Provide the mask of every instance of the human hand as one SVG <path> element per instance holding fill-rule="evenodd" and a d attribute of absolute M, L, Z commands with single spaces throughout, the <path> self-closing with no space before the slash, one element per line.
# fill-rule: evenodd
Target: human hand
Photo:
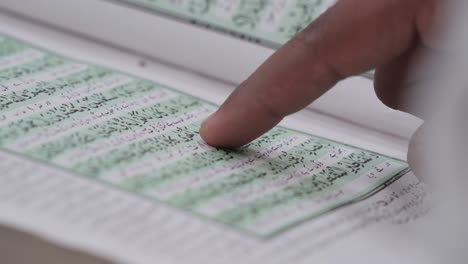
<path fill-rule="evenodd" d="M 255 139 L 276 125 L 286 116 L 302 109 L 319 97 L 341 80 L 376 68 L 375 91 L 382 102 L 391 108 L 408 111 L 403 102 L 404 91 L 410 83 L 407 79 L 408 69 L 421 51 L 431 51 L 435 45 L 431 38 L 438 10 L 437 0 L 341 0 L 275 53 L 251 76 L 237 88 L 217 111 L 203 123 L 200 132 L 204 140 L 211 145 L 221 147 L 236 147 L 241 146 Z"/>

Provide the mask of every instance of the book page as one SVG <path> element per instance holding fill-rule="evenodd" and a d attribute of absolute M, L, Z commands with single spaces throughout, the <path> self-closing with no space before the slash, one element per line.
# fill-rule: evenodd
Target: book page
<path fill-rule="evenodd" d="M 395 205 L 384 218 L 403 223 L 424 214 L 426 209 L 416 206 L 424 201 L 425 193 L 423 185 L 409 173 L 406 162 L 322 138 L 279 127 L 253 143 L 237 150 L 212 149 L 203 142 L 197 133 L 201 120 L 214 110 L 215 106 L 150 81 L 109 69 L 69 59 L 4 35 L 0 43 L 0 167 L 4 173 L 0 177 L 0 221 L 15 225 L 26 226 L 46 235 L 50 239 L 77 245 L 97 254 L 102 254 L 124 262 L 139 263 L 153 263 L 155 258 L 181 263 L 207 260 L 233 263 L 240 259 L 249 262 L 264 260 L 280 263 L 286 261 L 307 262 L 324 247 L 357 230 L 354 225 L 373 224 L 367 217 L 383 218 L 379 214 L 390 205 Z M 387 188 L 363 203 L 359 201 L 387 186 L 394 186 L 390 193 Z"/>
<path fill-rule="evenodd" d="M 278 127 L 252 143 L 237 150 L 214 149 L 201 140 L 198 130 L 203 119 L 214 110 L 214 106 L 157 84 L 100 67 L 74 61 L 5 37 L 0 44 L 0 106 L 0 146 L 5 149 L 38 160 L 146 197 L 160 201 L 259 237 L 267 238 L 336 208 L 367 196 L 406 172 L 408 168 L 406 163 L 381 155 L 301 133 Z"/>

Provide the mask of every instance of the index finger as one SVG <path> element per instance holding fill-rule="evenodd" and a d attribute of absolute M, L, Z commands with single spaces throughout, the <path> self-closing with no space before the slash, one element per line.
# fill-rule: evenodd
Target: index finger
<path fill-rule="evenodd" d="M 211 145 L 223 147 L 236 147 L 246 144 L 266 132 L 280 122 L 284 117 L 305 107 L 324 93 L 342 79 L 364 72 L 387 62 L 403 53 L 417 39 L 418 15 L 423 6 L 432 1 L 424 0 L 342 0 L 332 7 L 274 54 L 251 76 L 234 91 L 217 112 L 203 123 L 200 133 L 204 140 Z"/>

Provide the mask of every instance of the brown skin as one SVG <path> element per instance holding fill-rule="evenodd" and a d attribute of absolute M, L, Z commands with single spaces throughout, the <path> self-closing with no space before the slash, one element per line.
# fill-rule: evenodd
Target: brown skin
<path fill-rule="evenodd" d="M 401 103 L 408 83 L 406 78 L 408 69 L 420 51 L 432 50 L 431 35 L 439 9 L 436 5 L 437 0 L 341 0 L 276 52 L 251 76 L 236 89 L 223 104 L 220 109 L 203 123 L 200 132 L 204 140 L 211 145 L 219 147 L 237 147 L 248 143 L 266 132 L 276 125 L 286 116 L 304 108 L 331 88 L 339 81 L 351 76 L 357 75 L 376 68 L 375 88 L 377 95 L 387 106 L 404 111 L 408 109 Z"/>

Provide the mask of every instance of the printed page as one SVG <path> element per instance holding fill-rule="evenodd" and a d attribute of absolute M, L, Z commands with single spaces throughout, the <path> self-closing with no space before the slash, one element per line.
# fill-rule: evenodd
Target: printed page
<path fill-rule="evenodd" d="M 157 84 L 103 68 L 71 60 L 5 37 L 0 44 L 0 88 L 0 144 L 4 149 L 51 164 L 137 194 L 166 203 L 259 237 L 269 237 L 340 206 L 365 197 L 406 172 L 408 167 L 404 162 L 349 146 L 278 127 L 254 142 L 237 150 L 214 149 L 202 141 L 198 133 L 201 121 L 214 110 L 214 106 Z"/>
<path fill-rule="evenodd" d="M 395 182 L 401 203 L 417 200 L 416 205 L 424 199 L 424 189 L 411 174 L 399 179 L 408 172 L 408 165 L 403 161 L 322 138 L 279 127 L 245 147 L 235 150 L 214 149 L 203 143 L 197 132 L 203 118 L 214 110 L 215 106 L 155 83 L 109 69 L 69 59 L 4 35 L 0 39 L 0 167 L 4 173 L 0 177 L 0 219 L 5 222 L 26 226 L 53 239 L 79 246 L 94 252 L 129 262 L 145 263 L 158 257 L 183 263 L 184 257 L 188 260 L 218 260 L 229 263 L 241 258 L 247 261 L 266 259 L 307 261 L 310 256 L 301 252 L 305 247 L 311 249 L 312 239 L 300 235 L 315 232 L 317 247 L 327 241 L 336 229 L 318 228 L 338 212 L 349 214 L 352 206 L 369 206 L 371 212 L 392 203 L 395 198 L 378 193 L 385 204 L 356 203 Z M 274 253 L 293 239 L 298 247 Z M 414 218 L 426 211 L 416 206 Z M 345 218 L 343 228 L 350 224 Z M 358 213 L 355 220 L 363 221 Z"/>

